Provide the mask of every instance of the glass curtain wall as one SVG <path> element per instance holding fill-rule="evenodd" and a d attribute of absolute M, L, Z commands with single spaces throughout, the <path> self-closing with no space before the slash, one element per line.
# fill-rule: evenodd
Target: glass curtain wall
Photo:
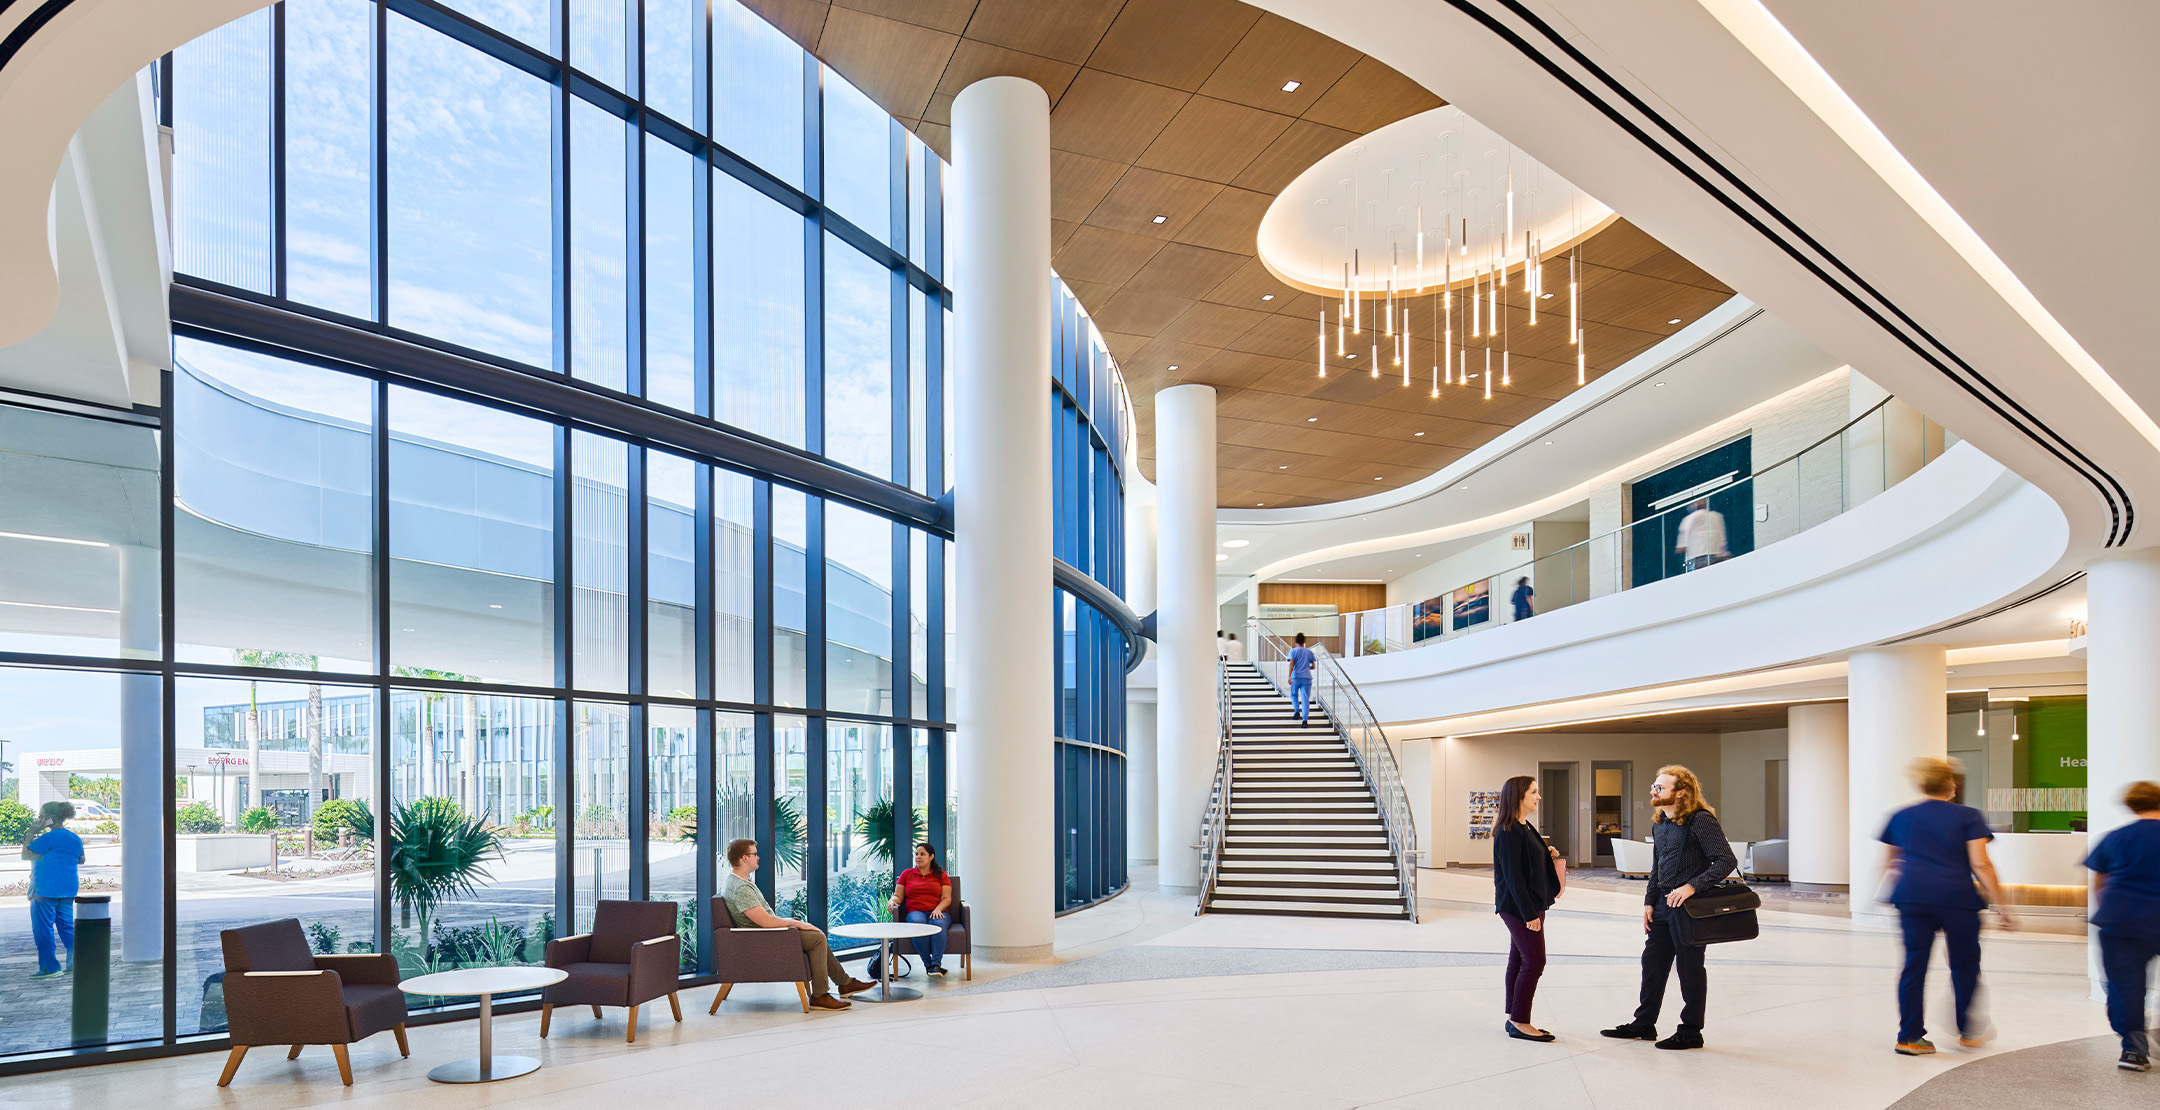
<path fill-rule="evenodd" d="M 1124 890 L 1128 882 L 1126 860 L 1125 650 L 1119 631 L 1099 611 L 1069 592 L 1056 590 L 1054 604 L 1059 698 L 1056 709 L 1058 908 L 1065 912 L 1087 906 Z M 1070 292 L 1060 283 L 1055 294 L 1053 360 L 1054 555 L 1122 597 L 1124 591 L 1122 469 L 1128 409 L 1121 382 L 1099 337 Z"/>
<path fill-rule="evenodd" d="M 157 410 L 0 408 L 0 842 L 19 845 L 45 802 L 72 802 L 87 851 L 81 893 L 111 898 L 112 927 L 77 932 L 111 962 L 107 1018 L 85 1024 L 72 977 L 32 982 L 0 1034 L 0 1072 L 99 1047 L 167 1048 L 225 1027 L 221 929 L 295 916 L 316 952 L 390 952 L 405 971 L 539 962 L 549 939 L 588 927 L 597 898 L 675 900 L 688 976 L 709 970 L 709 905 L 734 837 L 765 842 L 763 883 L 780 911 L 823 924 L 877 917 L 911 838 L 949 845 L 953 735 L 947 719 L 949 524 L 933 497 L 947 490 L 942 164 L 855 90 L 737 3 L 624 5 L 567 0 L 286 0 L 183 47 L 156 68 L 160 121 L 173 126 L 177 277 L 175 362 Z M 0 964 L 26 973 L 37 960 L 28 904 L 0 884 Z M 482 372 L 546 386 L 521 401 L 471 383 Z"/>

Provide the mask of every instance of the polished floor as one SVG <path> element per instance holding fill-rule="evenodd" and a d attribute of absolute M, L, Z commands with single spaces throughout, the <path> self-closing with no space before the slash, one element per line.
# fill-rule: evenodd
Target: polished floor
<path fill-rule="evenodd" d="M 687 992 L 680 1026 L 648 1006 L 637 1045 L 625 1046 L 620 1010 L 600 1021 L 564 1012 L 544 1043 L 530 1013 L 497 1020 L 496 1050 L 542 1057 L 547 1066 L 531 1076 L 484 1086 L 440 1086 L 424 1078 L 430 1066 L 474 1053 L 472 1022 L 416 1028 L 408 1061 L 384 1035 L 354 1048 L 355 1087 L 340 1087 L 329 1051 L 314 1048 L 292 1063 L 276 1050 L 255 1051 L 227 1090 L 213 1086 L 223 1053 L 0 1079 L 0 1101 L 11 1107 L 466 1107 L 793 1105 L 811 1107 L 1473 1107 L 1674 1107 L 1676 1090 L 1714 1091 L 1716 1106 L 1880 1109 L 1911 1095 L 1934 1107 L 1921 1087 L 1974 1061 L 1995 1061 L 1976 1107 L 2079 1105 L 2063 1052 L 2047 1055 L 2049 1082 L 2026 1082 L 2014 1053 L 2105 1034 L 2104 1016 L 2087 995 L 2084 943 L 2075 937 L 1989 933 L 1985 942 L 1987 1001 L 2002 1037 L 1983 1050 L 1916 1059 L 1893 1055 L 1896 940 L 1817 915 L 1766 912 L 1763 938 L 1713 950 L 1707 1051 L 1677 1053 L 1597 1037 L 1598 1028 L 1624 1020 L 1635 1002 L 1639 894 L 1572 888 L 1551 917 L 1551 953 L 1535 1019 L 1562 1039 L 1544 1046 L 1501 1036 L 1500 969 L 1506 938 L 1490 911 L 1490 880 L 1478 874 L 1424 872 L 1422 923 L 1192 915 L 1192 901 L 1141 889 L 1060 922 L 1058 964 L 1002 967 L 977 961 L 975 982 L 935 981 L 922 1001 L 802 1016 L 788 987 L 738 987 L 718 1017 L 705 1016 L 712 988 Z M 2124 1078 L 2150 1087 L 2150 1105 L 2160 1105 L 2160 1077 L 2087 1068 L 2117 1096 Z M 1947 1011 L 1947 983 L 1937 983 L 1935 1006 Z M 1945 1044 L 1947 1013 L 1930 1023 Z"/>

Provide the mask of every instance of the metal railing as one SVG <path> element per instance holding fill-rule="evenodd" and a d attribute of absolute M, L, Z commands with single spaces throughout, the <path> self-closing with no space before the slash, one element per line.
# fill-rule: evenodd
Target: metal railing
<path fill-rule="evenodd" d="M 1723 476 L 1696 490 L 1681 491 L 1650 515 L 1600 535 L 1470 580 L 1426 601 L 1340 614 L 1333 618 L 1286 618 L 1269 622 L 1278 636 L 1300 631 L 1346 658 L 1403 650 L 1521 620 L 1513 600 L 1517 590 L 1528 585 L 1527 613 L 1534 615 L 1705 568 L 1798 535 L 1848 511 L 1910 476 L 1956 443 L 1958 437 L 1890 397 L 1806 447 L 1745 477 Z M 1712 552 L 1681 551 L 1677 536 L 1690 531 L 1726 537 Z M 1698 508 L 1711 513 L 1690 530 L 1686 523 Z"/>
<path fill-rule="evenodd" d="M 1231 747 L 1229 740 L 1233 725 L 1233 715 L 1228 678 L 1228 661 L 1219 659 L 1217 676 L 1219 729 L 1217 766 L 1207 808 L 1204 814 L 1199 840 L 1201 869 L 1197 915 L 1206 913 L 1208 897 L 1213 891 L 1226 840 L 1231 788 Z"/>
<path fill-rule="evenodd" d="M 1417 919 L 1417 860 L 1416 831 L 1410 803 L 1396 760 L 1371 709 L 1334 654 L 1322 647 L 1314 649 L 1312 693 L 1350 749 L 1374 795 L 1403 886 L 1406 914 L 1414 923 Z M 1278 689 L 1288 694 L 1289 644 L 1256 620 L 1249 622 L 1260 669 Z"/>

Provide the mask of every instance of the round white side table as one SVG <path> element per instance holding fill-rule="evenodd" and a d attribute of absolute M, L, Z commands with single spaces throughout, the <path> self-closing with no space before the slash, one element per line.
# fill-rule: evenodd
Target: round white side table
<path fill-rule="evenodd" d="M 890 941 L 924 937 L 944 931 L 942 927 L 930 924 L 874 922 L 833 926 L 829 931 L 834 935 L 862 939 L 877 939 L 880 947 L 880 980 L 877 988 L 854 995 L 852 999 L 871 1002 L 893 1002 L 919 999 L 922 993 L 912 988 L 892 986 L 891 979 L 893 965 Z"/>
<path fill-rule="evenodd" d="M 431 1080 L 448 1083 L 489 1082 L 527 1074 L 540 1068 L 540 1060 L 522 1056 L 496 1056 L 492 1050 L 492 995 L 536 990 L 564 980 L 568 974 L 561 969 L 538 967 L 500 967 L 463 969 L 429 974 L 401 981 L 398 987 L 407 994 L 437 996 L 479 996 L 479 1056 L 437 1066 L 428 1073 Z"/>

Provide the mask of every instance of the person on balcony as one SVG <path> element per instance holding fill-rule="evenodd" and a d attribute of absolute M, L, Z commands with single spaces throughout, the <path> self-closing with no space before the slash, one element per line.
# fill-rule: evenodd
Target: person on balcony
<path fill-rule="evenodd" d="M 952 920 L 949 911 L 952 899 L 951 879 L 938 862 L 934 847 L 927 841 L 915 846 L 913 867 L 901 873 L 897 880 L 890 908 L 895 918 L 911 923 L 938 926 L 940 932 L 912 941 L 925 954 L 925 975 L 945 976 L 946 971 L 942 964 Z"/>
<path fill-rule="evenodd" d="M 1314 653 L 1306 646 L 1306 635 L 1301 632 L 1295 635 L 1293 648 L 1289 654 L 1291 691 L 1294 705 L 1302 727 L 1308 725 L 1311 695 L 1312 672 L 1315 661 Z"/>
<path fill-rule="evenodd" d="M 2090 923 L 2098 930 L 2102 964 L 2106 974 L 2108 1014 L 2111 1026 L 2121 1039 L 2120 1070 L 2144 1072 L 2151 1066 L 2146 1004 L 2150 964 L 2160 956 L 2160 783 L 2140 780 L 2126 790 L 2123 801 L 2137 819 L 2106 834 L 2084 862 L 2093 875 L 2093 894 L 2098 904 Z"/>
<path fill-rule="evenodd" d="M 1702 1048 L 1707 990 L 1704 947 L 1682 944 L 1679 918 L 1683 904 L 1697 893 L 1723 880 L 1738 864 L 1715 812 L 1706 804 L 1698 777 L 1685 766 L 1669 765 L 1661 768 L 1651 788 L 1651 804 L 1656 808 L 1652 865 L 1642 914 L 1647 943 L 1641 960 L 1642 978 L 1638 1008 L 1630 1022 L 1601 1032 L 1610 1038 L 1654 1040 L 1668 978 L 1677 963 L 1683 1006 L 1679 1028 L 1669 1037 L 1656 1042 L 1657 1048 L 1675 1050 Z"/>
<path fill-rule="evenodd" d="M 1526 620 L 1535 615 L 1534 602 L 1534 590 L 1527 576 L 1520 576 L 1511 596 L 1513 611 L 1513 620 L 1518 621 Z"/>
<path fill-rule="evenodd" d="M 1888 871 L 1897 877 L 1888 900 L 1899 910 L 1906 957 L 1898 986 L 1900 1026 L 1894 1051 L 1911 1056 L 1934 1054 L 1935 1046 L 1924 1037 L 1925 979 L 1937 931 L 1944 935 L 1961 1044 L 1969 1049 L 1983 1045 L 1995 1035 L 1972 1009 L 1980 973 L 1980 915 L 1989 903 L 1997 904 L 2004 928 L 2015 928 L 1985 847 L 1993 835 L 1979 810 L 1953 802 L 1959 789 L 1957 767 L 1944 758 L 1915 759 L 1910 775 L 1926 799 L 1892 814 L 1879 838 L 1888 846 Z M 1976 877 L 1986 900 L 1975 889 Z"/>
<path fill-rule="evenodd" d="M 1725 521 L 1722 514 L 1710 508 L 1707 499 L 1698 499 L 1690 506 L 1690 511 L 1679 524 L 1676 551 L 1681 555 L 1683 571 L 1698 570 L 1729 558 Z"/>
<path fill-rule="evenodd" d="M 804 952 L 808 955 L 814 988 L 810 1006 L 830 1010 L 848 1010 L 852 1004 L 842 996 L 868 990 L 874 983 L 855 980 L 845 972 L 838 958 L 832 954 L 826 935 L 810 922 L 775 916 L 754 879 L 760 859 L 756 840 L 738 839 L 730 842 L 725 853 L 732 873 L 723 881 L 722 896 L 736 928 L 796 928 Z"/>
<path fill-rule="evenodd" d="M 1504 980 L 1507 1017 L 1504 1032 L 1511 1038 L 1551 1043 L 1556 1037 L 1530 1023 L 1534 994 L 1546 963 L 1545 913 L 1557 897 L 1558 876 L 1554 866 L 1559 854 L 1530 822 L 1539 805 L 1539 788 L 1531 776 L 1514 776 L 1507 780 L 1500 793 L 1496 828 L 1492 840 L 1496 909 L 1510 933 L 1510 945 Z"/>

